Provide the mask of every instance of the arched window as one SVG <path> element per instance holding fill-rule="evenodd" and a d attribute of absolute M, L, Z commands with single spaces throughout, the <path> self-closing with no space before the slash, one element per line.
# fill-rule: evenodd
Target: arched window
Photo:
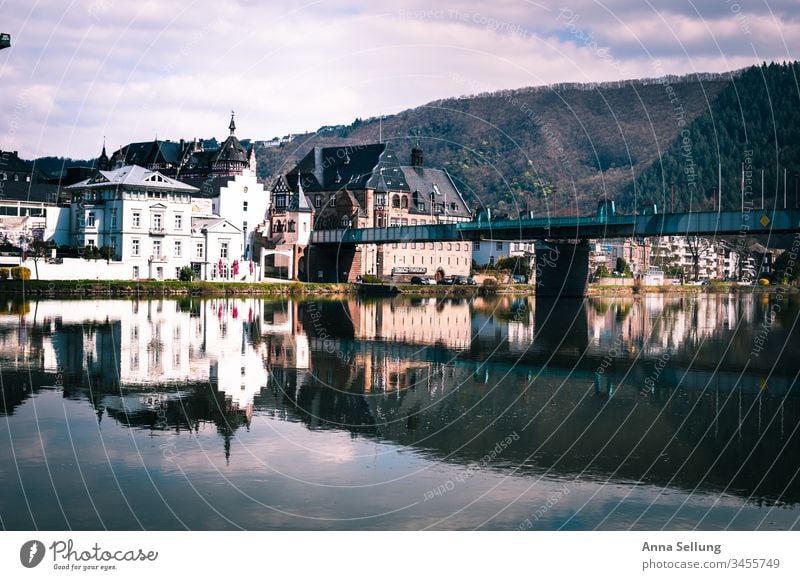
<path fill-rule="evenodd" d="M 400 208 L 400 196 L 396 194 L 392 196 L 392 207 L 395 208 Z"/>
<path fill-rule="evenodd" d="M 407 196 L 403 196 L 402 199 L 402 204 L 401 206 L 403 209 L 407 209 L 408 207 L 408 198 Z"/>

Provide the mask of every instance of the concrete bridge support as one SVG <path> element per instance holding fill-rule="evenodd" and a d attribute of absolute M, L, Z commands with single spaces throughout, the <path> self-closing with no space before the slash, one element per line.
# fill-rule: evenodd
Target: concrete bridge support
<path fill-rule="evenodd" d="M 578 242 L 536 241 L 536 296 L 553 297 L 581 297 L 586 296 L 589 273 L 589 243 L 583 240 Z"/>

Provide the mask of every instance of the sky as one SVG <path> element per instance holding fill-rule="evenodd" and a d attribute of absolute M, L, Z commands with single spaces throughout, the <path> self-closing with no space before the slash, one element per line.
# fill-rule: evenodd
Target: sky
<path fill-rule="evenodd" d="M 24 159 L 50 155 L 78 158 L 97 157 L 105 139 L 109 152 L 128 142 L 164 139 L 226 137 L 231 110 L 236 111 L 237 137 L 259 139 L 315 130 L 326 124 L 349 124 L 353 119 L 392 114 L 442 98 L 552 83 L 607 81 L 699 72 L 724 72 L 763 62 L 796 60 L 800 51 L 800 3 L 793 0 L 562 0 L 558 2 L 521 0 L 452 0 L 435 4 L 425 0 L 396 0 L 390 3 L 361 0 L 294 2 L 267 0 L 170 1 L 135 0 L 0 0 L 0 31 L 12 34 L 12 48 L 0 51 L 0 150 L 16 150 Z"/>

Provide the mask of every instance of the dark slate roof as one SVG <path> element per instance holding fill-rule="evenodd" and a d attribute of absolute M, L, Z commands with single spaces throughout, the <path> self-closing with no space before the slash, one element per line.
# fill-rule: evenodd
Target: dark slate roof
<path fill-rule="evenodd" d="M 373 189 L 377 191 L 410 191 L 394 150 L 388 144 L 368 144 L 321 148 L 316 146 L 286 175 L 295 190 L 298 172 L 301 176 L 303 189 L 307 192 L 365 189 Z"/>
<path fill-rule="evenodd" d="M 191 197 L 204 198 L 211 198 L 218 197 L 221 188 L 226 186 L 232 179 L 231 177 L 210 177 L 206 178 L 200 177 L 192 177 L 190 178 L 182 178 L 179 180 L 196 188 L 199 190 L 193 193 Z"/>
<path fill-rule="evenodd" d="M 0 185 L 0 201 L 15 201 L 30 202 L 57 203 L 59 196 L 60 187 L 55 184 L 49 184 L 40 182 L 10 181 L 2 181 Z"/>
<path fill-rule="evenodd" d="M 217 151 L 212 161 L 213 163 L 234 161 L 234 162 L 248 163 L 248 155 L 245 149 L 234 135 L 230 135 L 223 143 Z"/>
<path fill-rule="evenodd" d="M 447 172 L 437 169 L 420 166 L 402 166 L 402 170 L 411 192 L 410 212 L 429 214 L 431 210 L 430 202 L 432 193 L 436 204 L 445 204 L 445 215 L 459 217 L 471 217 L 471 213 L 465 201 Z M 425 202 L 425 210 L 422 210 L 419 202 Z"/>
<path fill-rule="evenodd" d="M 112 154 L 111 160 L 111 164 L 134 165 L 144 166 L 156 163 L 169 163 L 177 166 L 181 160 L 183 152 L 179 142 L 153 140 L 148 142 L 131 143 L 121 148 Z"/>

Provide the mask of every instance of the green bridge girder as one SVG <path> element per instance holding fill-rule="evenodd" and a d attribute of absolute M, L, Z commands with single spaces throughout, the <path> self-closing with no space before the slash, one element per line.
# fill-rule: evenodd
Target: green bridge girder
<path fill-rule="evenodd" d="M 418 241 L 450 241 L 565 239 L 648 237 L 679 235 L 717 235 L 721 236 L 800 232 L 800 209 L 775 210 L 752 209 L 748 211 L 700 212 L 629 216 L 629 215 L 540 218 L 486 222 L 477 221 L 448 224 L 405 226 L 376 228 L 317 230 L 312 233 L 311 243 L 317 245 L 345 245 Z"/>

